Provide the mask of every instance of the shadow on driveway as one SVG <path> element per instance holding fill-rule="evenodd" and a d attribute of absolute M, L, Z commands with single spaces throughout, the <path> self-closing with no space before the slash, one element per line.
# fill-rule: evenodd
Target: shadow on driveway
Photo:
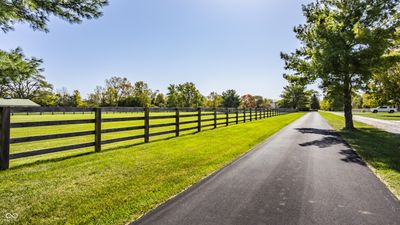
<path fill-rule="evenodd" d="M 344 162 L 351 163 L 355 163 L 364 166 L 366 166 L 366 164 L 357 153 L 353 150 L 351 148 L 341 137 L 336 131 L 332 130 L 323 129 L 309 128 L 299 128 L 295 129 L 297 130 L 303 134 L 317 134 L 322 136 L 322 138 L 320 139 L 302 143 L 298 145 L 302 147 L 316 146 L 320 148 L 327 148 L 340 144 L 344 145 L 348 149 L 340 150 L 339 153 L 340 154 L 346 157 L 341 159 Z"/>

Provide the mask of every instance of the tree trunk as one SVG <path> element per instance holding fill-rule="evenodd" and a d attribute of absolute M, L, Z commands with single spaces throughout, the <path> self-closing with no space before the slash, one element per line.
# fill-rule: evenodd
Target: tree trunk
<path fill-rule="evenodd" d="M 348 129 L 354 129 L 353 119 L 352 110 L 352 100 L 351 91 L 351 87 L 349 83 L 345 82 L 344 87 L 344 108 L 345 124 L 345 128 Z"/>

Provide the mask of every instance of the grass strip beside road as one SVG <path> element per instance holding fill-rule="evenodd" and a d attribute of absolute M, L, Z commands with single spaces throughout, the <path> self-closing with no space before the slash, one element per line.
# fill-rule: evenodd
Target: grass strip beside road
<path fill-rule="evenodd" d="M 280 116 L 203 132 L 196 134 L 134 146 L 77 156 L 23 166 L 0 172 L 0 223 L 17 224 L 124 224 L 137 218 L 151 209 L 195 183 L 199 182 L 202 178 L 219 169 L 295 120 L 301 117 L 305 113 L 293 113 Z M 6 221 L 6 213 L 18 214 L 18 218 Z"/>
<path fill-rule="evenodd" d="M 377 113 L 367 112 L 353 112 L 354 115 L 356 115 L 368 117 L 376 119 L 387 120 L 400 120 L 400 112 L 393 113 L 381 112 Z"/>
<path fill-rule="evenodd" d="M 327 112 L 319 112 L 337 132 L 338 131 L 343 138 L 352 146 L 369 165 L 373 167 L 374 172 L 383 180 L 398 198 L 400 199 L 400 135 L 387 132 L 359 122 L 355 122 L 356 130 L 351 130 L 343 129 L 345 123 L 343 117 Z"/>

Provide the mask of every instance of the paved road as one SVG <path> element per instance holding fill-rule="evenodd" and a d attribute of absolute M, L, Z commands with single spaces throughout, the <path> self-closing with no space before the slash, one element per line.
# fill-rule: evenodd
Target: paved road
<path fill-rule="evenodd" d="M 384 120 L 367 117 L 357 115 L 353 115 L 353 119 L 360 122 L 367 124 L 386 131 L 391 133 L 400 134 L 400 121 L 392 120 Z M 343 112 L 330 112 L 336 115 L 343 116 L 344 116 Z"/>
<path fill-rule="evenodd" d="M 207 179 L 203 181 L 141 218 L 132 224 L 165 225 L 288 225 L 294 224 L 303 225 L 319 224 L 323 225 L 336 224 L 344 225 L 393 224 L 400 224 L 400 203 L 357 156 L 332 130 L 325 120 L 317 113 L 310 113 L 285 128 L 255 149 Z"/>

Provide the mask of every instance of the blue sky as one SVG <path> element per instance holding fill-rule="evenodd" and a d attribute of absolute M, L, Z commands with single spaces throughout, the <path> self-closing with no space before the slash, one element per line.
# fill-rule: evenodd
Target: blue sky
<path fill-rule="evenodd" d="M 49 23 L 50 33 L 31 30 L 28 25 L 17 25 L 15 31 L 0 35 L 0 49 L 10 49 L 20 46 L 28 56 L 35 56 L 44 60 L 44 76 L 58 89 L 65 86 L 71 93 L 73 89 L 79 89 L 84 97 L 98 85 L 104 85 L 104 80 L 112 76 L 128 77 L 132 82 L 142 80 L 148 83 L 151 89 L 166 92 L 166 88 L 169 84 L 193 81 L 205 96 L 212 91 L 222 92 L 227 89 L 235 89 L 241 94 L 252 94 L 277 99 L 286 83 L 282 77 L 283 71 L 283 63 L 278 53 L 292 51 L 300 45 L 292 31 L 294 26 L 304 22 L 300 5 L 310 1 L 253 0 L 109 0 L 110 4 L 104 10 L 104 16 L 96 20 L 85 21 L 81 24 L 71 24 L 53 17 Z"/>

